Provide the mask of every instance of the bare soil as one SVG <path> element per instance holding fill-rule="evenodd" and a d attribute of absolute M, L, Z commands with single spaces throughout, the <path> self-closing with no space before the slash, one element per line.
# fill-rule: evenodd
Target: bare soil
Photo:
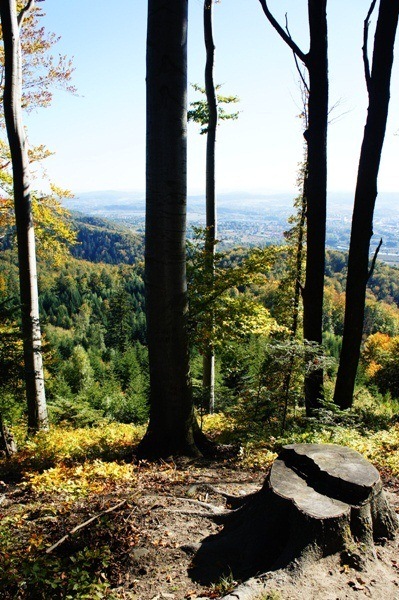
<path fill-rule="evenodd" d="M 54 553 L 72 554 L 77 548 L 107 544 L 112 552 L 113 559 L 106 573 L 117 598 L 142 600 L 220 598 L 242 583 L 233 581 L 231 574 L 207 587 L 201 585 L 188 576 L 195 546 L 208 536 L 217 532 L 221 527 L 197 513 L 207 513 L 206 507 L 202 503 L 224 508 L 225 502 L 221 495 L 209 493 L 200 484 L 209 484 L 232 495 L 244 495 L 256 491 L 263 483 L 265 472 L 238 469 L 228 462 L 194 462 L 182 460 L 177 462 L 163 462 L 156 465 L 141 464 L 136 480 L 130 484 L 117 485 L 106 493 L 72 503 L 53 498 L 38 497 L 18 486 L 5 485 L 0 491 L 0 512 L 14 512 L 24 503 L 30 519 L 30 534 L 45 535 L 48 547 L 54 544 L 78 525 L 125 500 L 123 505 L 80 529 L 54 549 Z M 361 573 L 341 563 L 337 556 L 321 560 L 302 571 L 296 570 L 271 573 L 252 582 L 252 596 L 267 600 L 335 600 L 372 598 L 376 600 L 399 600 L 399 549 L 397 540 L 378 547 L 378 558 Z M 390 479 L 384 483 L 391 501 L 399 513 L 399 481 Z M 49 501 L 53 506 L 53 513 L 48 511 Z"/>

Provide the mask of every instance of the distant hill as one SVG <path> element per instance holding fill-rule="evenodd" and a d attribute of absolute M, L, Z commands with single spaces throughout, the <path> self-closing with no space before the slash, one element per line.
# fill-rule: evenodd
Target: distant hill
<path fill-rule="evenodd" d="M 143 192 L 133 191 L 100 190 L 96 191 L 78 193 L 75 198 L 66 201 L 67 208 L 95 216 L 111 218 L 115 216 L 119 219 L 128 218 L 143 218 L 145 214 L 145 196 Z M 251 193 L 243 191 L 217 194 L 218 210 L 221 218 L 225 217 L 230 220 L 233 215 L 237 217 L 241 215 L 264 218 L 287 216 L 292 213 L 294 194 L 288 192 L 282 193 Z M 346 192 L 329 192 L 328 197 L 328 217 L 334 219 L 338 217 L 346 218 L 351 215 L 353 207 L 353 194 Z M 376 206 L 376 217 L 390 216 L 399 217 L 399 193 L 391 193 L 381 192 L 378 196 Z M 204 195 L 190 195 L 188 199 L 188 220 L 195 220 L 205 214 L 205 202 Z"/>
<path fill-rule="evenodd" d="M 78 243 L 71 248 L 71 254 L 76 258 L 82 259 L 97 263 L 102 262 L 110 264 L 135 264 L 143 260 L 143 237 L 121 225 L 97 217 L 82 215 L 73 212 L 73 225 L 78 230 L 77 239 Z"/>
<path fill-rule="evenodd" d="M 123 219 L 144 218 L 145 212 L 145 198 L 143 192 L 111 191 L 84 192 L 77 194 L 75 198 L 66 200 L 66 208 L 101 217 Z M 231 219 L 232 215 L 238 217 L 250 214 L 259 217 L 263 214 L 284 215 L 288 216 L 292 210 L 292 195 L 287 193 L 267 194 L 256 194 L 245 192 L 220 193 L 217 197 L 219 216 Z M 196 220 L 202 218 L 205 213 L 205 201 L 203 195 L 193 195 L 188 197 L 188 220 Z"/>

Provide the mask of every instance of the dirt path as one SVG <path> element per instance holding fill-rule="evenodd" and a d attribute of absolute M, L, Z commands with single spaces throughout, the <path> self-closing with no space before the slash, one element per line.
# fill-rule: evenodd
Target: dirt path
<path fill-rule="evenodd" d="M 108 544 L 113 559 L 106 572 L 116 598 L 136 600 L 193 600 L 201 598 L 221 598 L 241 582 L 234 582 L 230 574 L 206 588 L 191 579 L 188 574 L 193 555 L 192 549 L 208 536 L 217 532 L 220 527 L 211 520 L 193 513 L 206 512 L 209 503 L 224 510 L 226 502 L 221 495 L 213 494 L 203 488 L 202 483 L 214 486 L 232 495 L 244 495 L 255 491 L 262 485 L 265 473 L 238 469 L 228 463 L 208 463 L 198 464 L 183 461 L 178 464 L 143 465 L 133 482 L 119 485 L 107 493 L 68 503 L 59 498 L 33 496 L 22 488 L 5 486 L 1 491 L 1 513 L 11 513 L 19 511 L 22 504 L 28 517 L 30 534 L 45 536 L 47 546 L 52 545 L 80 523 L 123 500 L 127 501 L 120 508 L 84 528 L 76 536 L 60 545 L 54 552 L 72 553 L 79 547 Z M 262 579 L 252 581 L 252 587 L 242 588 L 242 597 L 234 593 L 226 596 L 231 600 L 254 598 L 256 589 L 262 600 L 335 600 L 372 598 L 376 600 L 399 600 L 399 552 L 398 539 L 378 548 L 378 560 L 361 573 L 339 563 L 336 557 L 323 559 L 300 573 L 277 572 Z M 399 510 L 398 481 L 389 481 L 386 486 L 391 500 Z M 1 598 L 13 598 L 0 593 Z M 51 504 L 52 513 L 47 512 Z"/>

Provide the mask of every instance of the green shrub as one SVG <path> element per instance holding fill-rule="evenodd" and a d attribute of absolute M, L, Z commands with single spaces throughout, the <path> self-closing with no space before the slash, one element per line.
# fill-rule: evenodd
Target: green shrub
<path fill-rule="evenodd" d="M 93 408 L 85 399 L 78 396 L 74 398 L 62 398 L 58 397 L 48 402 L 49 416 L 52 423 L 57 424 L 70 425 L 74 427 L 85 427 L 97 424 L 104 419 L 104 411 Z"/>

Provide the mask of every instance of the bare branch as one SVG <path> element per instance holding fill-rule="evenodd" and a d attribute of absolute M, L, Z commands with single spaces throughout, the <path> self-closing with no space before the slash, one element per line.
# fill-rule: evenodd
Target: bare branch
<path fill-rule="evenodd" d="M 308 55 L 303 52 L 293 40 L 289 34 L 285 31 L 274 17 L 270 11 L 267 5 L 266 0 L 259 0 L 263 10 L 267 18 L 271 24 L 280 36 L 286 43 L 291 49 L 298 58 L 306 65 L 308 59 Z"/>
<path fill-rule="evenodd" d="M 383 242 L 382 237 L 375 251 L 367 277 L 367 282 L 370 279 L 373 273 L 375 266 L 378 254 Z"/>
<path fill-rule="evenodd" d="M 298 62 L 298 58 L 294 51 L 294 53 L 293 54 L 295 62 L 295 64 L 304 88 L 305 89 L 307 94 L 309 94 L 309 87 L 307 82 L 301 70 Z"/>
<path fill-rule="evenodd" d="M 309 95 L 309 87 L 307 82 L 305 78 L 299 65 L 298 60 L 297 54 L 293 51 L 294 61 L 304 89 L 305 90 L 307 95 Z M 288 16 L 286 12 L 285 17 L 285 26 L 287 34 L 292 41 L 292 37 L 289 30 L 288 21 Z M 307 110 L 305 108 L 305 114 L 307 114 Z M 307 117 L 306 120 L 307 122 Z"/>
<path fill-rule="evenodd" d="M 339 121 L 346 115 L 352 112 L 353 109 L 349 109 L 340 113 L 336 116 L 331 118 L 329 118 L 328 122 L 329 125 L 333 124 Z M 331 117 L 330 116 L 336 109 L 340 107 L 343 102 L 342 98 L 340 98 L 329 108 L 328 112 L 328 116 Z"/>
<path fill-rule="evenodd" d="M 368 13 L 364 22 L 363 35 L 363 45 L 362 49 L 363 57 L 364 69 L 367 89 L 370 94 L 371 77 L 369 60 L 368 53 L 368 34 L 370 22 L 370 18 L 376 4 L 376 0 L 372 0 Z"/>
<path fill-rule="evenodd" d="M 86 527 L 94 521 L 98 519 L 104 515 L 112 512 L 116 510 L 125 504 L 126 504 L 127 500 L 126 499 L 106 510 L 94 516 L 82 523 L 75 527 L 68 533 L 60 539 L 54 544 L 50 547 L 46 549 L 46 554 L 49 554 L 55 549 L 59 546 L 65 541 L 72 535 L 82 529 Z"/>
<path fill-rule="evenodd" d="M 22 8 L 18 15 L 17 20 L 19 28 L 21 28 L 25 17 L 28 13 L 33 7 L 35 2 L 35 0 L 28 0 L 27 4 Z"/>
<path fill-rule="evenodd" d="M 193 516 L 201 518 L 208 519 L 212 521 L 218 525 L 223 525 L 231 519 L 231 516 L 236 514 L 243 509 L 239 508 L 234 510 L 228 510 L 221 512 L 216 512 L 212 511 L 204 512 L 187 510 L 175 509 L 165 509 L 165 512 L 188 516 L 193 517 Z"/>

